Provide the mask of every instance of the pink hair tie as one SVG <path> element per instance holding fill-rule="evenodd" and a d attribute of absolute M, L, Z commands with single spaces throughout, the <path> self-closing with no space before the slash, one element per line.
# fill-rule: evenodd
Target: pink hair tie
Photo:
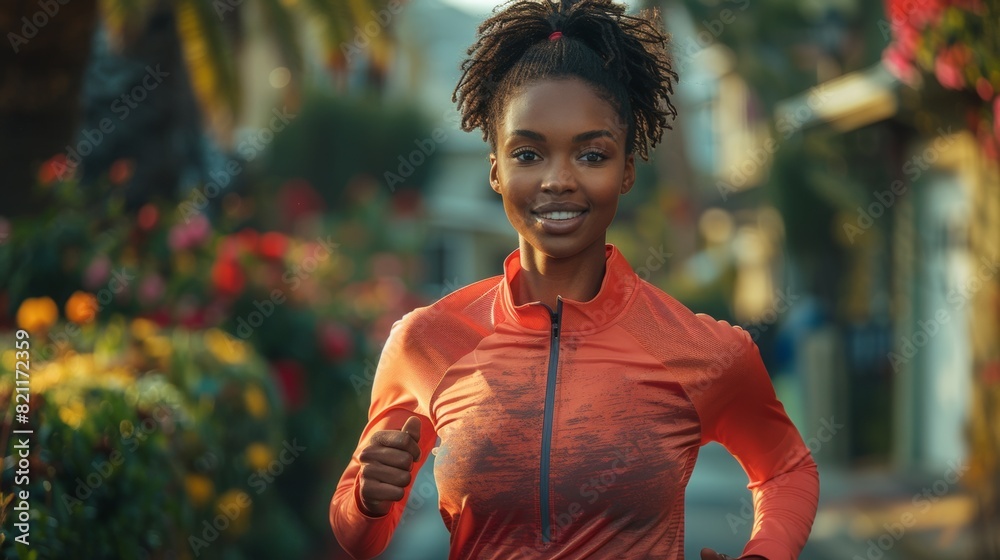
<path fill-rule="evenodd" d="M 557 39 L 563 35 L 561 31 L 554 31 L 549 35 L 548 40 L 553 41 Z"/>

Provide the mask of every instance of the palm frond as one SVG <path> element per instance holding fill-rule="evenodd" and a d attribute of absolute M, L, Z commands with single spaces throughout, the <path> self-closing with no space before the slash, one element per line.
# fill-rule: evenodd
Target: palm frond
<path fill-rule="evenodd" d="M 178 0 L 176 5 L 177 28 L 194 92 L 210 124 L 218 130 L 220 126 L 224 129 L 240 110 L 241 102 L 234 54 L 230 43 L 212 8 L 212 3 L 200 0 Z"/>
<path fill-rule="evenodd" d="M 295 25 L 293 13 L 288 9 L 282 0 L 261 0 L 263 12 L 276 42 L 284 57 L 285 62 L 294 76 L 298 76 L 302 69 L 302 51 L 295 32 Z"/>
<path fill-rule="evenodd" d="M 117 45 L 126 44 L 138 37 L 158 3 L 156 0 L 100 0 L 99 6 L 105 26 L 112 44 Z"/>

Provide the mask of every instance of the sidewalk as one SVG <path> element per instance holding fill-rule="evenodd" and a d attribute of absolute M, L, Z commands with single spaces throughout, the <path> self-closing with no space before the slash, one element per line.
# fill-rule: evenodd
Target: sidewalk
<path fill-rule="evenodd" d="M 821 466 L 821 503 L 807 549 L 802 555 L 803 559 L 832 557 L 847 560 L 921 560 L 926 559 L 973 560 L 975 556 L 975 537 L 972 528 L 975 511 L 975 498 L 957 484 L 957 477 L 953 471 L 936 477 L 899 473 L 887 470 L 851 471 Z"/>

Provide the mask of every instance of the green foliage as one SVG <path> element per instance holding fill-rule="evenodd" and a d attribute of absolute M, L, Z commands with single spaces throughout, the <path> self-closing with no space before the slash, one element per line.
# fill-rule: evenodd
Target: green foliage
<path fill-rule="evenodd" d="M 320 196 L 301 179 L 253 198 L 229 192 L 212 222 L 204 212 L 205 186 L 196 186 L 178 205 L 152 199 L 134 213 L 124 211 L 122 177 L 84 189 L 70 175 L 61 181 L 58 158 L 43 168 L 41 189 L 48 189 L 55 204 L 45 216 L 12 220 L 13 235 L 0 244 L 0 401 L 10 402 L 14 385 L 13 328 L 31 329 L 32 414 L 39 440 L 32 440 L 32 549 L 42 557 L 117 558 L 168 557 L 176 551 L 202 558 L 301 558 L 335 547 L 327 519 L 327 506 L 365 419 L 373 363 L 393 321 L 422 303 L 404 282 L 415 277 L 420 262 L 412 256 L 420 249 L 419 200 L 414 191 L 391 193 L 353 175 L 337 180 L 354 186 L 332 214 L 304 202 Z M 85 498 L 76 498 L 77 479 L 84 480 L 114 455 L 123 461 Z M 4 495 L 13 486 L 14 442 L 0 440 L 5 449 Z M 12 537 L 13 515 L 5 517 L 1 555 L 17 558 Z M 242 511 L 224 530 L 210 527 L 223 508 Z M 152 416 L 154 424 L 139 444 L 127 434 Z M 289 445 L 299 452 L 290 463 L 274 462 Z M 9 418 L 0 435 L 14 429 Z"/>
<path fill-rule="evenodd" d="M 191 537 L 200 535 L 204 521 L 212 521 L 234 496 L 247 496 L 252 506 L 236 510 L 227 530 L 220 530 L 219 544 L 210 543 L 198 557 L 219 559 L 240 550 L 242 556 L 251 549 L 243 538 L 257 510 L 267 510 L 282 499 L 279 494 L 253 484 L 261 462 L 282 449 L 280 398 L 263 362 L 246 347 L 216 329 L 194 334 L 181 328 L 162 331 L 143 319 L 128 324 L 119 316 L 100 328 L 89 328 L 73 341 L 73 346 L 51 360 L 33 359 L 30 364 L 30 424 L 23 425 L 5 417 L 2 431 L 8 443 L 4 453 L 10 458 L 18 456 L 11 430 L 29 427 L 35 431 L 29 438 L 30 483 L 16 486 L 30 493 L 30 547 L 14 546 L 16 515 L 8 511 L 3 529 L 6 558 L 28 558 L 31 552 L 43 558 L 133 558 L 184 553 Z M 4 352 L 0 374 L 0 401 L 10 406 L 15 390 L 13 351 Z M 6 461 L 3 476 L 5 489 L 15 485 L 16 461 Z M 3 336 L 3 348 L 14 348 L 14 336 Z M 145 370 L 150 362 L 160 363 L 161 369 Z"/>
<path fill-rule="evenodd" d="M 321 193 L 328 208 L 342 208 L 346 202 L 344 194 L 353 178 L 371 177 L 386 194 L 405 188 L 422 190 L 434 169 L 442 145 L 434 139 L 429 122 L 413 106 L 393 105 L 369 98 L 333 97 L 316 94 L 307 98 L 295 120 L 275 138 L 264 172 L 271 184 L 280 184 L 292 178 L 304 178 Z M 390 185 L 386 173 L 397 174 L 403 182 Z"/>

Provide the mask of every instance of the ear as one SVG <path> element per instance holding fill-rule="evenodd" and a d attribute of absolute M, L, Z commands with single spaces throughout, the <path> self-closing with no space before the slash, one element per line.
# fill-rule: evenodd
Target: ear
<path fill-rule="evenodd" d="M 634 154 L 629 154 L 626 160 L 621 192 L 622 196 L 630 191 L 635 181 L 635 169 Z"/>
<path fill-rule="evenodd" d="M 491 188 L 499 194 L 502 194 L 500 188 L 500 182 L 498 174 L 498 167 L 496 153 L 490 153 L 489 158 L 491 167 L 489 177 Z"/>

